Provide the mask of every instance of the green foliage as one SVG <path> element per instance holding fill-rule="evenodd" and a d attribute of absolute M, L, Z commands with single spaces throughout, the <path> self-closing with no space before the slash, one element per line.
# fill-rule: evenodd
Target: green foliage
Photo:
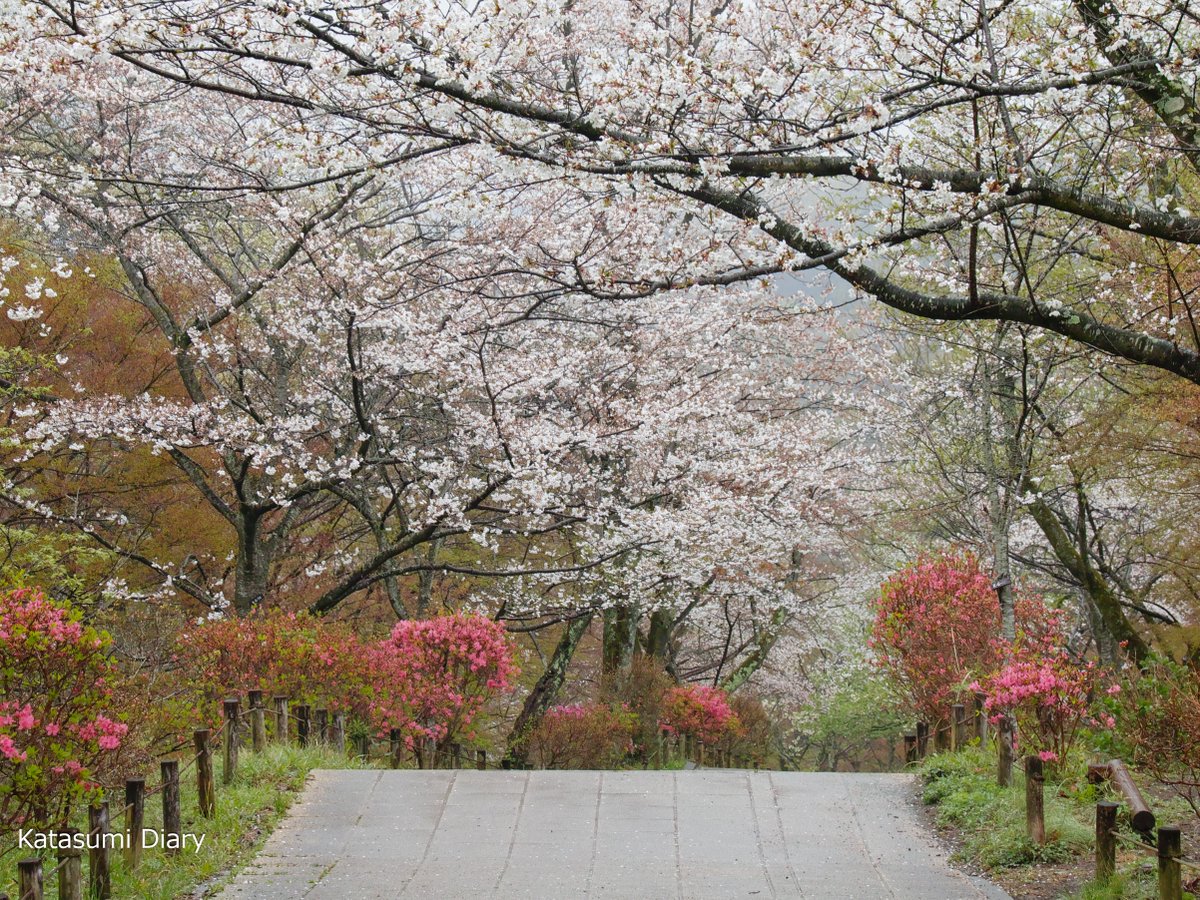
<path fill-rule="evenodd" d="M 1093 830 L 1086 821 L 1085 809 L 1060 796 L 1057 785 L 1048 784 L 1045 792 L 1046 844 L 1039 846 L 1028 840 L 1025 829 L 1024 786 L 1019 776 L 1013 788 L 1000 788 L 995 781 L 995 762 L 991 750 L 972 747 L 956 753 L 934 755 L 920 769 L 926 781 L 923 798 L 927 804 L 936 804 L 938 824 L 956 826 L 964 831 L 964 855 L 989 869 L 1068 860 L 1093 846 Z"/>
<path fill-rule="evenodd" d="M 910 719 L 901 710 L 898 698 L 886 676 L 868 666 L 859 666 L 829 682 L 829 687 L 811 695 L 809 700 L 793 718 L 790 748 L 795 757 L 805 761 L 822 771 L 833 771 L 844 764 L 856 767 L 869 752 L 873 742 L 881 740 L 893 741 L 910 726 Z"/>

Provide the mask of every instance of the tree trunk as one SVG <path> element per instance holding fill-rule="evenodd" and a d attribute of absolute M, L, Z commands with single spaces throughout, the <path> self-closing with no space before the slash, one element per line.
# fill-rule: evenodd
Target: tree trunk
<path fill-rule="evenodd" d="M 1149 647 L 1129 622 L 1117 595 L 1085 555 L 1080 553 L 1074 543 L 1045 500 L 1037 499 L 1029 505 L 1030 512 L 1042 531 L 1056 557 L 1076 580 L 1094 604 L 1105 629 L 1114 640 L 1127 643 L 1128 651 L 1135 661 L 1140 662 L 1149 654 Z"/>
<path fill-rule="evenodd" d="M 634 606 L 626 604 L 604 610 L 603 632 L 602 676 L 608 682 L 629 671 L 636 645 L 638 615 Z"/>
<path fill-rule="evenodd" d="M 526 763 L 528 750 L 527 741 L 529 735 L 539 723 L 545 713 L 553 704 L 564 681 L 568 667 L 581 640 L 592 620 L 594 614 L 590 612 L 568 623 L 544 671 L 527 698 L 508 736 L 504 760 L 507 764 L 519 766 Z"/>
<path fill-rule="evenodd" d="M 261 520 L 257 514 L 242 512 L 238 530 L 239 543 L 235 568 L 234 609 L 238 616 L 245 615 L 261 602 L 266 592 L 270 567 L 270 552 L 260 538 Z"/>

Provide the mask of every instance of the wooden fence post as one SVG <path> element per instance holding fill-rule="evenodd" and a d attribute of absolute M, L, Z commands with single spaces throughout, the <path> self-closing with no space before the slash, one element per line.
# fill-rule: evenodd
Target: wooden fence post
<path fill-rule="evenodd" d="M 327 744 L 329 739 L 328 726 L 329 721 L 327 708 L 317 708 L 315 711 L 315 729 L 317 736 L 317 742 L 322 745 Z"/>
<path fill-rule="evenodd" d="M 951 739 L 950 720 L 941 718 L 934 723 L 934 736 L 935 750 L 938 752 L 945 752 L 950 749 Z"/>
<path fill-rule="evenodd" d="M 917 760 L 917 738 L 916 734 L 904 734 L 905 762 L 909 765 L 914 764 Z"/>
<path fill-rule="evenodd" d="M 162 804 L 163 840 L 164 852 L 172 855 L 179 852 L 181 825 L 179 782 L 179 764 L 177 760 L 162 760 L 161 765 L 162 787 Z M 170 836 L 174 836 L 173 847 Z"/>
<path fill-rule="evenodd" d="M 224 701 L 224 710 L 226 726 L 224 745 L 224 762 L 223 783 L 227 785 L 231 784 L 235 778 L 238 759 L 238 724 L 240 701 L 236 698 L 229 698 Z"/>
<path fill-rule="evenodd" d="M 193 736 L 196 753 L 197 786 L 200 812 L 205 817 L 213 817 L 215 810 L 215 783 L 210 742 L 210 729 L 196 729 Z"/>
<path fill-rule="evenodd" d="M 486 770 L 487 764 L 487 751 L 481 748 L 477 751 L 476 768 L 479 770 Z"/>
<path fill-rule="evenodd" d="M 1160 827 L 1157 831 L 1158 871 L 1158 892 L 1160 900 L 1182 900 L 1181 866 L 1179 860 L 1181 856 L 1181 830 L 1177 827 Z"/>
<path fill-rule="evenodd" d="M 981 692 L 976 692 L 974 699 L 974 709 L 976 728 L 976 735 L 978 738 L 981 746 L 986 746 L 988 739 L 988 727 L 989 725 L 985 707 L 986 695 Z"/>
<path fill-rule="evenodd" d="M 28 858 L 18 861 L 18 900 L 43 900 L 43 880 L 42 861 L 37 858 Z"/>
<path fill-rule="evenodd" d="M 82 865 L 82 853 L 80 849 L 64 848 L 58 850 L 57 856 L 58 862 L 58 890 L 59 900 L 83 900 L 84 895 Z"/>
<path fill-rule="evenodd" d="M 1119 804 L 1112 801 L 1099 801 L 1096 807 L 1096 830 L 1095 879 L 1100 882 L 1106 881 L 1115 874 L 1116 837 L 1115 832 Z"/>
<path fill-rule="evenodd" d="M 108 800 L 89 805 L 89 835 L 98 838 L 97 847 L 89 849 L 89 888 L 91 896 L 100 900 L 108 900 L 112 897 L 110 862 L 110 851 L 107 843 L 110 821 Z"/>
<path fill-rule="evenodd" d="M 296 707 L 297 725 L 297 738 L 299 746 L 303 747 L 307 747 L 309 743 L 310 725 L 310 707 L 307 705 L 300 705 Z"/>
<path fill-rule="evenodd" d="M 249 690 L 248 697 L 251 714 L 251 723 L 252 745 L 254 752 L 259 753 L 265 751 L 266 740 L 265 712 L 263 706 L 263 692 L 259 690 Z"/>
<path fill-rule="evenodd" d="M 916 727 L 917 747 L 918 758 L 925 758 L 928 753 L 928 747 L 929 727 L 927 722 L 918 722 Z"/>
<path fill-rule="evenodd" d="M 401 755 L 403 746 L 400 729 L 390 729 L 390 750 L 391 766 L 394 770 L 400 768 Z"/>
<path fill-rule="evenodd" d="M 456 742 L 452 743 L 450 748 L 451 758 L 451 768 L 457 770 L 462 768 L 462 749 L 460 744 Z"/>
<path fill-rule="evenodd" d="M 275 716 L 275 738 L 276 742 L 284 744 L 288 743 L 289 722 L 288 724 L 289 708 L 289 698 L 285 696 L 274 696 Z"/>
<path fill-rule="evenodd" d="M 1045 842 L 1044 803 L 1044 784 L 1043 761 L 1039 756 L 1032 756 L 1025 757 L 1027 835 L 1032 842 L 1042 846 Z"/>
<path fill-rule="evenodd" d="M 335 750 L 344 754 L 346 750 L 346 722 L 344 712 L 333 712 L 331 730 L 331 743 Z"/>
<path fill-rule="evenodd" d="M 999 786 L 1004 787 L 1010 786 L 1012 781 L 1013 757 L 1013 743 L 1012 718 L 1004 714 L 1000 719 L 998 727 L 998 757 L 997 780 Z"/>
<path fill-rule="evenodd" d="M 952 706 L 952 750 L 961 750 L 968 743 L 966 709 L 964 704 L 959 703 Z"/>
<path fill-rule="evenodd" d="M 141 862 L 143 851 L 143 834 L 145 803 L 145 779 L 140 777 L 126 779 L 125 798 L 126 822 L 129 841 L 125 855 L 127 869 L 131 871 L 136 870 Z"/>

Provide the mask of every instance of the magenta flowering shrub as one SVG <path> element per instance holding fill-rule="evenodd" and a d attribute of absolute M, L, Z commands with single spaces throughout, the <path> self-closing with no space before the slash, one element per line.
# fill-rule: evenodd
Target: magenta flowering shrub
<path fill-rule="evenodd" d="M 730 704 L 728 694 L 721 689 L 697 685 L 686 685 L 669 689 L 663 697 L 660 725 L 670 733 L 692 736 L 710 746 L 740 735 L 741 725 Z"/>
<path fill-rule="evenodd" d="M 108 655 L 111 642 L 109 636 L 83 624 L 79 613 L 33 589 L 23 589 L 0 594 L 0 821 L 11 826 L 40 826 L 64 824 L 71 805 L 96 791 L 95 782 L 120 746 L 128 728 L 111 713 L 111 685 L 117 673 Z"/>
<path fill-rule="evenodd" d="M 409 748 L 415 741 L 428 738 L 442 744 L 458 738 L 474 741 L 476 720 L 487 701 L 510 686 L 517 672 L 512 647 L 503 626 L 482 615 L 458 614 L 428 619 L 398 622 L 390 638 L 370 648 L 365 659 L 372 717 L 383 730 L 400 729 Z"/>
<path fill-rule="evenodd" d="M 528 757 L 541 768 L 601 769 L 615 767 L 637 750 L 636 737 L 638 718 L 625 703 L 578 703 L 551 707 L 528 738 Z"/>
<path fill-rule="evenodd" d="M 1017 740 L 1025 753 L 1037 753 L 1043 761 L 1056 762 L 1064 759 L 1071 748 L 1081 726 L 1102 723 L 1110 727 L 1115 723 L 1112 716 L 1101 713 L 1099 723 L 1092 709 L 1100 674 L 1094 663 L 1074 660 L 1064 650 L 1042 646 L 1039 650 L 1027 650 L 983 682 L 971 686 L 986 692 L 985 707 L 994 721 L 1005 715 L 1013 716 L 1017 725 Z"/>

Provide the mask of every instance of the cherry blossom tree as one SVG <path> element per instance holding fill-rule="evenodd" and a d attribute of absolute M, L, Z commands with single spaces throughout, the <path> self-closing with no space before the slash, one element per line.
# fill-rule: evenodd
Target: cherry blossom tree
<path fill-rule="evenodd" d="M 1200 359 L 1190 293 L 1162 299 L 1112 286 L 1116 260 L 1071 269 L 1125 239 L 1158 243 L 1177 256 L 1200 242 L 1198 220 L 1188 207 L 1197 169 L 1195 77 L 1200 27 L 1188 6 L 1165 0 L 1040 5 L 853 2 L 796 7 L 783 3 L 552 3 L 534 0 L 494 7 L 328 3 L 312 8 L 110 0 L 87 8 L 51 2 L 17 5 L 6 65 L 53 84 L 94 79 L 96 71 L 121 70 L 164 103 L 208 92 L 232 108 L 272 107 L 273 142 L 313 168 L 290 172 L 294 185 L 334 179 L 349 185 L 416 152 L 445 154 L 511 185 L 558 180 L 585 229 L 596 197 L 633 204 L 641 253 L 574 259 L 567 273 L 587 291 L 640 294 L 683 284 L 736 281 L 818 267 L 896 309 L 922 317 L 953 320 L 995 319 L 1035 326 L 1121 357 L 1200 381 Z M 1066 248 L 1059 265 L 1064 284 L 1051 298 L 1021 274 L 1021 257 L 1036 257 L 1049 248 Z M 243 190 L 255 189 L 257 173 L 222 172 Z M 20 176 L 37 185 L 41 171 L 30 168 Z"/>

